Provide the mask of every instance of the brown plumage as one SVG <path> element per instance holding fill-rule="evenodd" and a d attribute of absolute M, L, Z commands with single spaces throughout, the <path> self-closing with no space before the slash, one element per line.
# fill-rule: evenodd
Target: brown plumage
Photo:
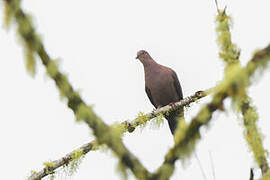
<path fill-rule="evenodd" d="M 140 60 L 144 67 L 145 77 L 145 90 L 149 99 L 155 108 L 159 108 L 175 102 L 179 101 L 183 99 L 182 89 L 177 76 L 175 72 L 170 68 L 159 64 L 155 62 L 149 54 L 149 53 L 141 49 L 137 54 L 136 59 Z M 177 125 L 177 118 L 179 117 L 184 118 L 184 111 L 182 107 L 180 109 L 170 112 L 169 115 L 165 115 L 165 117 L 168 121 L 170 129 L 173 135 Z"/>

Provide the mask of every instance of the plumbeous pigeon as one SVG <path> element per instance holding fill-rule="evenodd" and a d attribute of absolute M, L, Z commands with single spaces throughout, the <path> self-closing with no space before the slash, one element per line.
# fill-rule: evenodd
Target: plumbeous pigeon
<path fill-rule="evenodd" d="M 176 73 L 172 69 L 165 66 L 159 64 L 155 62 L 149 54 L 149 53 L 144 50 L 140 50 L 137 54 L 136 59 L 140 60 L 144 67 L 145 79 L 145 90 L 149 99 L 155 108 L 159 108 L 181 100 L 183 99 L 182 89 L 180 84 Z M 181 108 L 170 112 L 170 113 L 165 115 L 165 117 L 168 121 L 170 129 L 173 135 L 177 126 L 177 122 L 178 122 L 177 118 L 184 118 L 184 110 L 182 106 Z"/>

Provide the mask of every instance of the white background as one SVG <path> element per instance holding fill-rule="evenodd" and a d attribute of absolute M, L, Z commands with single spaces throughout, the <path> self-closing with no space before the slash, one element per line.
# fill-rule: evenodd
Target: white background
<path fill-rule="evenodd" d="M 52 58 L 61 58 L 61 70 L 68 74 L 69 79 L 76 89 L 81 91 L 83 98 L 90 104 L 94 104 L 96 113 L 108 124 L 134 118 L 138 112 L 150 112 L 153 108 L 144 91 L 144 82 L 143 67 L 139 61 L 135 60 L 136 52 L 141 49 L 147 50 L 155 60 L 161 64 L 171 67 L 177 72 L 185 96 L 190 95 L 199 90 L 203 90 L 214 86 L 223 76 L 223 63 L 218 57 L 218 48 L 216 44 L 215 22 L 216 8 L 213 0 L 206 1 L 140 0 L 133 1 L 127 0 L 84 0 L 79 1 L 49 0 L 44 1 L 26 0 L 22 4 L 24 9 L 34 17 L 33 21 L 44 42 L 46 49 Z M 53 82 L 45 75 L 45 71 L 38 58 L 37 74 L 35 78 L 31 78 L 26 72 L 24 65 L 23 54 L 19 39 L 12 26 L 9 31 L 0 28 L 0 110 L 1 114 L 0 137 L 0 179 L 26 179 L 32 170 L 40 170 L 43 162 L 57 159 L 85 143 L 94 139 L 86 124 L 76 123 L 73 113 L 66 106 L 64 100 L 60 100 L 58 92 Z M 226 100 L 226 113 L 215 113 L 213 119 L 207 128 L 202 128 L 203 140 L 197 144 L 196 152 L 201 162 L 208 180 L 213 178 L 213 171 L 217 179 L 249 179 L 249 168 L 255 168 L 257 178 L 260 173 L 244 140 L 241 120 L 231 109 L 231 102 Z M 269 5 L 269 0 L 251 1 L 240 0 L 236 1 L 220 1 L 221 8 L 227 5 L 228 14 L 232 14 L 234 25 L 232 30 L 233 42 L 237 43 L 241 49 L 241 61 L 243 65 L 251 58 L 254 50 L 265 47 L 270 42 Z M 141 161 L 148 168 L 153 171 L 160 166 L 167 151 L 174 143 L 166 121 L 160 129 L 148 126 L 142 130 L 138 129 L 133 134 L 126 134 L 123 139 L 126 145 Z M 121 179 L 116 170 L 117 161 L 110 151 L 105 152 L 98 151 L 88 153 L 74 176 L 68 177 L 62 172 L 56 179 Z M 270 150 L 269 96 L 270 86 L 269 72 L 265 72 L 263 78 L 258 75 L 249 91 L 259 112 L 259 127 L 265 136 L 264 143 L 266 149 Z M 196 159 L 194 155 L 183 163 L 177 161 L 177 169 L 171 179 L 204 179 Z M 186 118 L 189 122 L 204 102 L 208 102 L 211 98 L 206 98 L 186 109 Z M 3 25 L 3 5 L 1 1 L 0 21 Z M 213 160 L 214 170 L 211 166 L 210 152 Z M 132 175 L 128 179 L 135 179 Z"/>

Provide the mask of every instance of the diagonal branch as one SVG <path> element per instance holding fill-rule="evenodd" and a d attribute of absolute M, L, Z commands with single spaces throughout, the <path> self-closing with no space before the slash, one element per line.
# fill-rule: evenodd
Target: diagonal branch
<path fill-rule="evenodd" d="M 150 113 L 143 115 L 139 114 L 139 116 L 131 122 L 125 121 L 120 125 L 124 125 L 124 129 L 127 129 L 127 131 L 132 132 L 134 131 L 136 127 L 146 123 L 150 120 L 159 116 L 162 115 L 162 116 L 171 111 L 178 108 L 189 105 L 190 104 L 208 95 L 212 92 L 212 89 L 209 89 L 205 91 L 198 91 L 194 94 L 185 98 L 184 99 L 180 101 L 175 103 L 174 106 L 172 106 L 168 105 L 161 108 L 157 109 Z"/>
<path fill-rule="evenodd" d="M 94 144 L 95 144 L 93 140 L 92 142 L 86 144 L 75 150 L 70 153 L 67 154 L 63 157 L 59 159 L 52 162 L 53 166 L 48 168 L 49 167 L 44 167 L 43 169 L 38 172 L 34 172 L 28 179 L 29 180 L 39 180 L 46 176 L 55 172 L 55 170 L 65 165 L 68 165 L 73 159 L 74 161 L 74 152 L 82 152 L 83 155 L 87 154 L 90 150 L 93 150 Z"/>
<path fill-rule="evenodd" d="M 244 131 L 244 135 L 249 147 L 252 151 L 254 156 L 254 158 L 260 168 L 263 175 L 266 174 L 269 168 L 266 156 L 266 151 L 263 146 L 262 136 L 260 131 L 257 126 L 258 114 L 255 107 L 251 105 L 251 100 L 246 94 L 241 98 L 239 98 L 238 102 L 237 102 L 242 114 L 243 118 L 243 124 L 245 129 Z"/>
<path fill-rule="evenodd" d="M 179 127 L 181 124 L 180 122 L 179 126 L 175 136 L 175 142 L 176 140 L 174 147 L 169 150 L 165 157 L 165 159 L 162 165 L 158 170 L 153 176 L 152 179 L 169 179 L 169 178 L 172 174 L 174 170 L 174 165 L 176 161 L 179 157 L 183 158 L 189 155 L 194 149 L 196 143 L 200 138 L 200 134 L 199 129 L 203 126 L 208 124 L 212 117 L 213 112 L 215 112 L 218 108 L 222 106 L 223 101 L 227 96 L 228 95 L 224 92 L 220 92 L 222 93 L 217 93 L 213 98 L 213 100 L 201 109 L 195 118 L 193 118 L 190 124 L 186 127 Z"/>
<path fill-rule="evenodd" d="M 173 172 L 175 167 L 174 165 L 177 159 L 186 157 L 193 151 L 197 141 L 200 137 L 200 133 L 199 131 L 200 127 L 207 125 L 211 119 L 214 112 L 221 107 L 223 102 L 228 96 L 232 96 L 250 85 L 249 79 L 256 71 L 256 70 L 265 68 L 267 64 L 270 59 L 270 44 L 265 48 L 256 52 L 253 57 L 249 62 L 244 68 L 238 67 L 233 69 L 233 72 L 227 74 L 231 75 L 226 77 L 216 88 L 212 101 L 202 108 L 197 115 L 192 120 L 190 124 L 186 127 L 180 123 L 179 124 L 178 129 L 175 135 L 175 143 L 174 147 L 169 150 L 162 165 L 152 177 L 152 179 L 169 179 Z"/>
<path fill-rule="evenodd" d="M 255 107 L 251 105 L 251 99 L 244 88 L 237 91 L 240 93 L 233 93 L 232 96 L 233 99 L 237 105 L 232 108 L 238 108 L 241 112 L 243 119 L 244 131 L 244 135 L 246 140 L 249 147 L 253 153 L 255 160 L 261 169 L 262 174 L 265 174 L 269 169 L 266 156 L 266 151 L 263 146 L 262 137 L 261 133 L 258 128 L 256 123 L 258 119 L 258 114 Z M 230 30 L 231 22 L 231 18 L 226 14 L 225 10 L 218 10 L 218 15 L 216 19 L 217 23 L 217 27 L 216 29 L 218 37 L 218 43 L 220 47 L 220 51 L 219 56 L 226 62 L 225 73 L 227 72 L 235 66 L 240 66 L 239 56 L 241 51 L 237 47 L 237 45 L 232 43 Z"/>
<path fill-rule="evenodd" d="M 22 10 L 20 4 L 20 0 L 5 0 L 5 4 L 10 13 L 11 18 L 16 21 L 18 33 L 24 44 L 28 46 L 29 51 L 28 53 L 31 57 L 30 65 L 34 60 L 33 58 L 36 53 L 39 56 L 49 75 L 54 81 L 62 96 L 66 98 L 68 107 L 73 111 L 76 116 L 77 120 L 81 120 L 87 124 L 91 128 L 99 144 L 105 144 L 114 151 L 117 156 L 122 163 L 131 170 L 138 179 L 147 179 L 150 174 L 147 170 L 133 154 L 126 148 L 121 140 L 121 133 L 115 128 L 111 128 L 101 120 L 101 118 L 96 115 L 92 108 L 88 106 L 83 100 L 79 94 L 74 89 L 64 74 L 60 72 L 56 64 L 50 57 L 46 51 L 42 42 L 39 38 L 34 28 L 30 19 L 26 13 Z M 53 164 L 49 166 L 55 166 Z"/>
<path fill-rule="evenodd" d="M 68 165 L 73 159 L 73 153 L 78 151 L 82 151 L 83 155 L 87 154 L 89 151 L 97 149 L 94 147 L 97 143 L 96 141 L 92 141 L 88 143 L 75 150 L 61 158 L 52 162 L 55 165 L 52 167 L 50 167 L 49 172 L 47 167 L 45 167 L 41 170 L 32 174 L 28 179 L 29 180 L 37 180 L 55 172 L 55 170 L 65 165 Z M 178 108 L 181 107 L 186 106 L 206 96 L 210 91 L 210 90 L 206 91 L 199 91 L 194 94 L 194 95 L 187 97 L 180 101 L 176 103 L 174 107 L 168 106 L 163 107 L 145 115 L 146 116 L 148 117 L 148 121 L 158 116 L 159 116 L 160 113 L 164 114 L 169 111 L 176 107 Z M 127 131 L 131 133 L 132 132 L 134 131 L 136 127 L 137 127 L 142 123 L 139 123 L 138 118 L 137 118 L 130 122 L 126 121 L 125 121 L 120 124 L 125 127 L 125 132 Z"/>

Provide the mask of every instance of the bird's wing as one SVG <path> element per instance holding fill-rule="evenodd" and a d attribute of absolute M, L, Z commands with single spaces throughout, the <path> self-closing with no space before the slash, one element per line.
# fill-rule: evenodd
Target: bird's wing
<path fill-rule="evenodd" d="M 183 95 L 181 86 L 176 73 L 172 70 L 172 74 L 174 86 L 178 95 L 180 99 L 183 99 Z"/>
<path fill-rule="evenodd" d="M 154 105 L 153 97 L 152 97 L 150 89 L 146 86 L 145 87 L 145 91 L 149 99 L 154 107 L 157 108 L 155 104 Z"/>

